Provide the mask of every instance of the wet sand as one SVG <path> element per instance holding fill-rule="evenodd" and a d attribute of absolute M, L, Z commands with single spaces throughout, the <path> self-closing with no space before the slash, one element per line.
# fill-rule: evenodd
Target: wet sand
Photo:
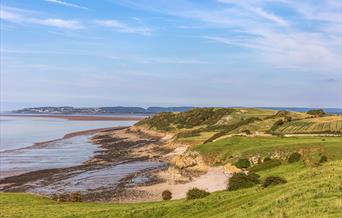
<path fill-rule="evenodd" d="M 229 177 L 223 171 L 222 167 L 209 168 L 207 173 L 193 177 L 189 182 L 183 183 L 175 183 L 172 179 L 171 175 L 168 171 L 168 161 L 171 156 L 186 152 L 186 147 L 177 147 L 170 148 L 168 144 L 171 138 L 164 136 L 148 135 L 142 132 L 132 132 L 130 128 L 123 128 L 119 129 L 105 129 L 98 132 L 91 138 L 92 142 L 98 145 L 100 149 L 96 151 L 92 158 L 80 165 L 71 167 L 56 169 L 41 170 L 10 177 L 0 180 L 0 191 L 7 192 L 29 192 L 42 195 L 52 196 L 56 194 L 65 194 L 75 192 L 80 192 L 82 196 L 82 201 L 104 201 L 127 202 L 140 202 L 157 201 L 161 200 L 161 193 L 165 190 L 171 190 L 174 199 L 184 198 L 188 190 L 194 187 L 200 188 L 211 192 L 226 189 Z"/>
<path fill-rule="evenodd" d="M 87 135 L 91 135 L 99 132 L 103 132 L 117 130 L 129 128 L 126 126 L 122 126 L 124 127 L 118 127 L 104 128 L 92 129 L 88 130 L 80 131 L 69 133 L 64 135 L 63 138 L 57 139 L 41 142 L 34 143 L 32 147 L 40 147 L 45 145 L 49 143 L 61 140 L 72 138 L 78 136 Z"/>
<path fill-rule="evenodd" d="M 152 144 L 158 147 L 159 140 L 155 138 L 137 136 L 133 139 L 126 139 L 129 134 L 125 134 L 126 128 L 118 129 L 106 129 L 99 132 L 106 135 L 107 131 L 116 132 L 121 132 L 118 136 L 112 135 L 110 137 L 104 136 L 95 136 L 92 141 L 97 144 L 100 149 L 96 151 L 92 158 L 82 164 L 77 166 L 55 169 L 48 169 L 25 173 L 20 175 L 8 177 L 0 180 L 0 191 L 7 192 L 28 192 L 50 196 L 56 194 L 69 193 L 75 191 L 81 191 L 83 200 L 86 201 L 111 201 L 114 196 L 118 196 L 126 190 L 126 185 L 136 183 L 132 179 L 143 174 L 160 170 L 165 168 L 168 165 L 162 162 L 157 158 L 168 152 L 162 149 L 153 149 L 154 158 L 148 155 L 134 155 L 133 150 Z M 154 177 L 149 177 L 143 184 L 153 183 Z"/>

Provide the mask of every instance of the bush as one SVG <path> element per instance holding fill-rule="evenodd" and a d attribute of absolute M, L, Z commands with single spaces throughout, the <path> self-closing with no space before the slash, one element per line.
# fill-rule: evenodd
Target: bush
<path fill-rule="evenodd" d="M 251 172 L 247 175 L 251 178 L 256 179 L 258 180 L 260 177 L 261 176 L 253 172 Z"/>
<path fill-rule="evenodd" d="M 247 159 L 239 159 L 234 165 L 239 168 L 241 169 L 242 168 L 247 168 L 251 166 L 251 164 L 249 160 Z"/>
<path fill-rule="evenodd" d="M 321 157 L 319 161 L 319 163 L 324 163 L 328 161 L 328 158 L 324 155 L 322 156 Z"/>
<path fill-rule="evenodd" d="M 263 162 L 266 162 L 272 160 L 270 157 L 266 157 L 266 159 L 265 157 Z"/>
<path fill-rule="evenodd" d="M 327 114 L 323 111 L 325 110 L 319 109 L 315 109 L 317 110 L 311 110 L 307 111 L 307 115 L 308 114 L 316 116 L 320 116 L 320 117 L 325 115 Z"/>
<path fill-rule="evenodd" d="M 275 132 L 277 128 L 284 124 L 284 121 L 281 119 L 280 119 L 276 121 L 272 126 L 268 132 L 273 133 Z"/>
<path fill-rule="evenodd" d="M 240 189 L 247 188 L 254 186 L 260 183 L 258 174 L 252 173 L 247 175 L 243 173 L 236 173 L 238 174 L 234 174 L 229 180 L 228 190 L 231 191 Z"/>
<path fill-rule="evenodd" d="M 302 155 L 297 152 L 295 152 L 291 154 L 288 159 L 288 163 L 292 163 L 297 162 L 300 160 L 301 156 Z"/>
<path fill-rule="evenodd" d="M 246 129 L 247 130 L 243 130 L 242 133 L 245 133 L 247 135 L 251 135 L 252 134 L 250 130 Z"/>
<path fill-rule="evenodd" d="M 187 200 L 194 199 L 198 199 L 203 198 L 209 195 L 210 193 L 204 190 L 202 190 L 197 188 L 193 188 L 188 191 L 186 196 Z"/>
<path fill-rule="evenodd" d="M 165 200 L 171 200 L 172 198 L 172 193 L 168 190 L 166 190 L 162 192 L 162 199 Z"/>
<path fill-rule="evenodd" d="M 276 176 L 271 176 L 267 177 L 264 181 L 262 185 L 264 188 L 275 185 L 283 184 L 288 183 L 286 182 L 288 181 L 283 178 Z"/>
<path fill-rule="evenodd" d="M 273 168 L 281 165 L 281 161 L 275 159 L 271 159 L 269 160 L 263 162 L 263 163 L 256 165 L 255 165 L 249 169 L 251 172 L 255 172 L 264 170 Z"/>

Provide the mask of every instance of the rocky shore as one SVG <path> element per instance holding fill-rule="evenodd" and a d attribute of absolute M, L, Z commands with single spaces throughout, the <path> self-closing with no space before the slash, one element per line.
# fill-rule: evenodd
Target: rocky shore
<path fill-rule="evenodd" d="M 0 192 L 30 192 L 43 195 L 52 196 L 75 192 L 80 193 L 83 201 L 107 201 L 130 202 L 139 202 L 161 200 L 161 192 L 167 189 L 174 192 L 174 198 L 183 198 L 187 190 L 193 187 L 203 188 L 212 191 L 225 189 L 227 177 L 222 168 L 209 168 L 204 162 L 201 156 L 194 152 L 188 152 L 188 145 L 175 143 L 173 139 L 174 135 L 158 132 L 136 127 L 99 130 L 91 139 L 92 143 L 97 144 L 100 149 L 94 154 L 92 158 L 80 165 L 66 168 L 41 170 L 5 178 L 0 181 Z"/>

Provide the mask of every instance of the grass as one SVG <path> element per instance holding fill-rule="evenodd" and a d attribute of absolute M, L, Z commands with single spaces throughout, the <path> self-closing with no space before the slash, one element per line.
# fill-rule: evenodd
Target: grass
<path fill-rule="evenodd" d="M 274 175 L 281 176 L 287 179 L 289 183 L 263 189 L 260 186 L 236 191 L 224 191 L 213 193 L 209 196 L 205 198 L 196 200 L 179 200 L 175 201 L 137 204 L 97 203 L 60 203 L 41 197 L 34 196 L 29 194 L 15 193 L 0 193 L 0 202 L 1 208 L 0 213 L 0 217 L 42 217 L 46 218 L 51 217 L 341 217 L 342 213 L 341 191 L 342 169 L 342 161 L 327 162 L 322 166 L 312 168 L 304 166 L 302 162 L 294 164 L 288 164 L 258 173 L 263 179 L 270 175 Z"/>
<path fill-rule="evenodd" d="M 285 134 L 298 134 L 315 133 L 329 133 L 342 134 L 342 116 L 327 116 L 329 117 L 325 117 L 306 119 L 300 120 L 287 123 L 278 128 L 276 131 L 277 132 Z"/>
<path fill-rule="evenodd" d="M 330 160 L 335 160 L 342 159 L 342 151 L 341 147 L 342 141 L 342 137 L 275 137 L 277 136 L 269 137 L 253 137 L 233 136 L 209 143 L 199 145 L 193 148 L 201 153 L 205 157 L 206 157 L 209 163 L 214 164 L 223 164 L 227 162 L 234 163 L 238 158 L 245 157 L 249 157 L 255 155 L 259 155 L 262 157 L 266 157 L 276 152 L 281 153 L 288 153 L 302 149 L 315 152 L 318 151 L 325 154 Z"/>

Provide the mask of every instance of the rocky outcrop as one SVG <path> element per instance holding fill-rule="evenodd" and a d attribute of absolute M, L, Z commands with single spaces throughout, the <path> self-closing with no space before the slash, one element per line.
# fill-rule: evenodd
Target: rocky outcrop
<path fill-rule="evenodd" d="M 208 171 L 208 167 L 205 163 L 202 157 L 202 156 L 197 153 L 193 152 L 189 152 L 171 157 L 169 163 L 170 165 L 168 170 L 171 176 L 172 180 L 174 180 L 174 182 L 187 182 L 191 180 L 193 176 L 198 176 L 204 174 Z"/>
<path fill-rule="evenodd" d="M 242 172 L 243 171 L 239 168 L 238 168 L 235 166 L 229 163 L 227 163 L 227 164 L 223 166 L 224 173 L 230 175 Z"/>
<path fill-rule="evenodd" d="M 174 138 L 176 133 L 168 132 L 163 132 L 150 129 L 144 126 L 133 126 L 128 129 L 129 132 L 137 134 L 141 136 L 158 138 L 159 139 L 165 142 L 171 142 L 173 138 Z"/>

